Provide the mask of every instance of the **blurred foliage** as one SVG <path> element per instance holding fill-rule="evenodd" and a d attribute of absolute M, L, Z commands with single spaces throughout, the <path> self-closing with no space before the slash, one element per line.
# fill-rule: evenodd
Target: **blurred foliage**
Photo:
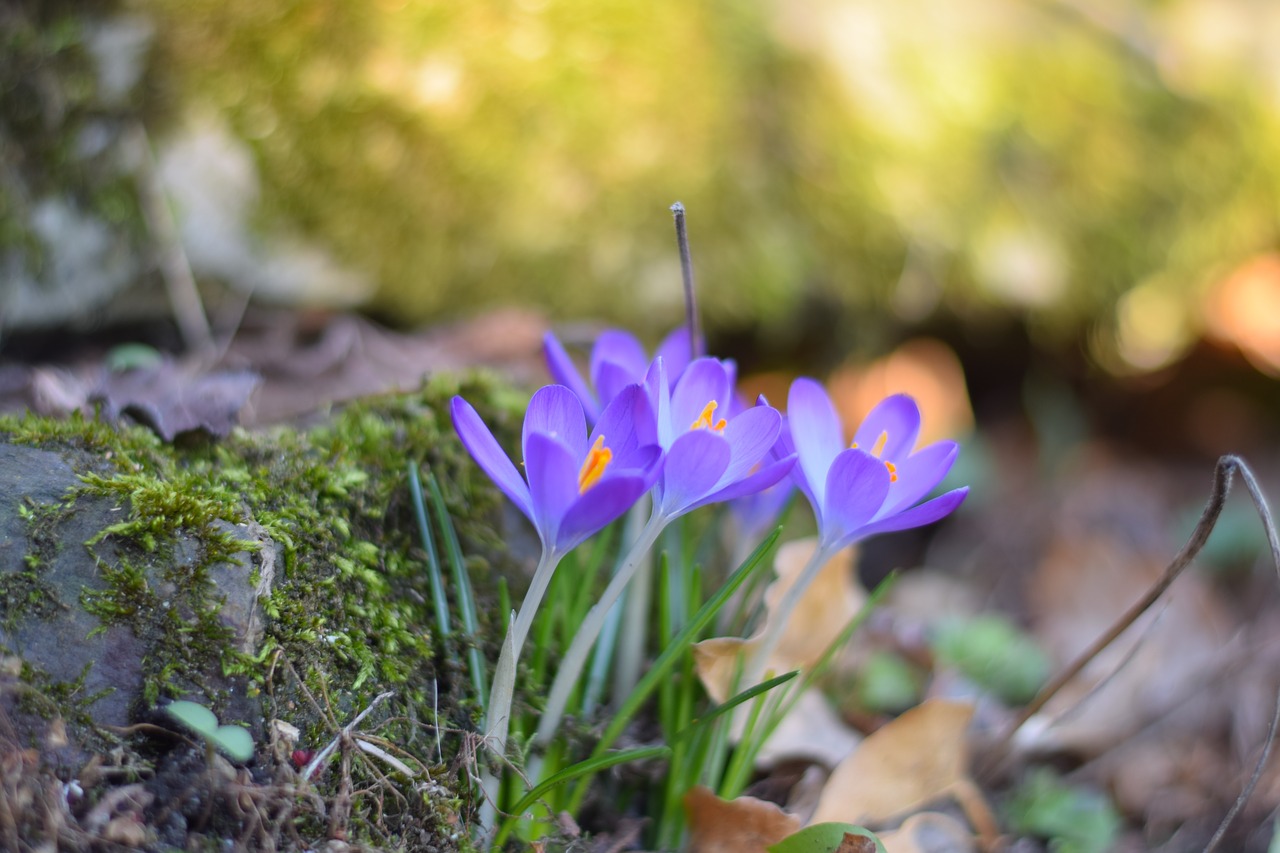
<path fill-rule="evenodd" d="M 1280 72 L 1264 64 L 1266 34 L 1280 26 L 1274 12 L 1255 24 L 1249 0 L 1108 3 L 1104 14 L 1070 0 L 876 3 L 869 0 L 815 0 L 802 5 L 704 1 L 659 6 L 633 0 L 532 0 L 466 3 L 204 0 L 138 0 L 158 18 L 160 55 L 153 81 L 175 120 L 198 109 L 213 110 L 254 146 L 263 177 L 262 218 L 298 226 L 380 281 L 375 307 L 406 322 L 512 301 L 541 306 L 556 316 L 589 315 L 664 328 L 679 319 L 679 277 L 667 206 L 677 198 L 688 205 L 703 308 L 712 326 L 748 325 L 770 317 L 766 334 L 785 335 L 806 310 L 844 308 L 835 330 L 857 348 L 879 348 L 898 326 L 943 313 L 977 325 L 994 316 L 1026 316 L 1036 332 L 1056 336 L 1089 328 L 1104 360 L 1134 343 L 1174 349 L 1197 331 L 1199 295 L 1211 281 L 1244 258 L 1275 245 L 1280 176 L 1276 157 Z"/>
<path fill-rule="evenodd" d="M 1070 785 L 1049 769 L 1040 769 L 1030 774 L 1018 787 L 1006 809 L 1011 829 L 1016 832 L 1035 835 L 1049 840 L 1049 850 L 1055 853 L 1103 853 L 1112 850 L 1121 825 L 1118 813 L 1106 796 L 1096 791 Z"/>
<path fill-rule="evenodd" d="M 941 623 L 933 640 L 934 650 L 940 662 L 956 668 L 966 676 L 1012 705 L 1030 701 L 1049 675 L 1051 664 L 1046 654 L 1038 647 L 1034 638 L 1021 631 L 1004 617 L 996 614 L 988 614 L 965 620 L 952 620 Z"/>
<path fill-rule="evenodd" d="M 47 264 L 49 248 L 37 236 L 29 223 L 40 200 L 65 193 L 69 202 L 118 230 L 120 238 L 141 245 L 141 215 L 133 182 L 119 167 L 111 143 L 120 123 L 131 115 L 136 105 L 115 100 L 100 85 L 93 41 L 94 33 L 82 4 L 69 0 L 21 0 L 0 4 L 0 258 L 8 278 L 24 264 L 37 271 Z M 95 3 L 96 15 L 111 13 L 116 2 Z M 0 307 L 8 294 L 0 291 Z"/>

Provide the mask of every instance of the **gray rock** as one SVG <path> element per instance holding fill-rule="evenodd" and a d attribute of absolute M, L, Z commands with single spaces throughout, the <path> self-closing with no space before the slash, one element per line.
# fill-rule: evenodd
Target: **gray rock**
<path fill-rule="evenodd" d="M 227 525 L 223 529 L 259 546 L 256 553 L 246 550 L 227 563 L 207 567 L 214 588 L 204 597 L 182 588 L 183 569 L 194 569 L 201 550 L 195 536 L 179 535 L 173 543 L 169 572 L 128 553 L 108 535 L 89 547 L 85 545 L 105 528 L 127 519 L 129 507 L 113 500 L 72 491 L 81 484 L 74 466 L 56 452 L 0 443 L 0 482 L 5 486 L 0 502 L 0 654 L 21 660 L 35 671 L 31 686 L 45 691 L 51 685 L 76 685 L 70 699 L 98 725 L 125 726 L 140 720 L 148 709 L 142 696 L 147 668 L 163 650 L 159 647 L 161 615 L 144 613 L 107 624 L 85 608 L 85 600 L 110 589 L 104 571 L 129 558 L 142 567 L 147 591 L 141 596 L 161 610 L 173 607 L 183 617 L 191 620 L 200 601 L 217 603 L 219 620 L 230 630 L 231 642 L 239 651 L 252 652 L 262 639 L 263 615 L 257 596 L 268 593 L 279 549 L 257 524 Z M 243 683 L 212 671 L 193 674 L 190 683 L 174 685 L 191 698 L 209 705 L 216 696 L 227 719 L 255 719 L 256 705 L 246 697 Z M 4 690 L 6 710 L 28 736 L 40 737 L 48 724 L 9 700 L 15 691 Z M 37 708 L 37 717 L 49 715 L 49 708 Z M 12 675 L 17 668 L 11 664 L 4 668 Z M 258 583 L 253 581 L 256 560 Z"/>

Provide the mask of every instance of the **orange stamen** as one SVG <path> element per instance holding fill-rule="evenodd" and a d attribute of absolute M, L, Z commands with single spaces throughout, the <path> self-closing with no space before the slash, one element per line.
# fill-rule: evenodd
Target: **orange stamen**
<path fill-rule="evenodd" d="M 871 452 L 874 455 L 878 457 L 883 452 L 888 440 L 888 434 L 886 430 L 880 434 Z"/>
<path fill-rule="evenodd" d="M 694 430 L 702 428 L 708 428 L 715 432 L 721 432 L 725 429 L 727 422 L 724 418 L 714 421 L 714 413 L 718 405 L 716 401 L 712 400 L 706 405 L 698 418 L 690 425 L 690 430 Z"/>
<path fill-rule="evenodd" d="M 604 447 L 604 436 L 598 436 L 593 446 L 589 451 L 586 459 L 580 470 L 579 477 L 579 489 L 581 495 L 597 483 L 603 475 L 613 456 L 611 449 Z"/>
<path fill-rule="evenodd" d="M 890 482 L 897 482 L 898 478 L 896 471 L 896 464 L 886 461 L 884 463 L 890 474 Z"/>

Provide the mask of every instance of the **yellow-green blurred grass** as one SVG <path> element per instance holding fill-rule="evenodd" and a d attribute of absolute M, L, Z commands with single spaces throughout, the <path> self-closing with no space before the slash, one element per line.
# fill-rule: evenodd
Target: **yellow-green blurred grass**
<path fill-rule="evenodd" d="M 946 310 L 973 324 L 1006 312 L 1023 313 L 1040 333 L 1076 332 L 1093 323 L 1103 356 L 1118 351 L 1116 301 L 1139 285 L 1162 293 L 1182 338 L 1194 334 L 1203 289 L 1242 259 L 1276 244 L 1280 185 L 1276 162 L 1278 96 L 1249 67 L 1205 63 L 1171 16 L 1191 1 L 1131 10 L 1129 30 L 1091 23 L 1063 3 L 813 0 L 803 5 L 709 0 L 695 3 L 571 0 L 263 4 L 244 0 L 140 0 L 161 21 L 156 79 L 172 105 L 212 107 L 255 147 L 264 183 L 262 218 L 300 227 L 379 282 L 373 307 L 404 322 L 437 319 L 501 302 L 538 305 L 556 317 L 597 316 L 656 329 L 679 321 L 679 275 L 667 206 L 678 198 L 688 205 L 702 305 L 712 325 L 768 322 L 782 331 L 807 300 L 848 310 L 851 344 L 874 344 L 883 330 Z"/>

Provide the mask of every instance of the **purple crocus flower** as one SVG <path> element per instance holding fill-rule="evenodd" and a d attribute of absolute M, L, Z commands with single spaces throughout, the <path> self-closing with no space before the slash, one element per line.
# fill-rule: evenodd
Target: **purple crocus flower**
<path fill-rule="evenodd" d="M 810 378 L 794 380 L 788 398 L 788 429 L 779 449 L 787 453 L 792 445 L 799 459 L 791 474 L 813 508 L 820 528 L 820 550 L 837 550 L 872 535 L 912 528 L 935 522 L 952 512 L 966 498 L 968 487 L 956 489 L 923 503 L 917 503 L 938 485 L 953 465 L 960 447 L 954 441 L 941 441 L 915 451 L 921 417 L 914 399 L 902 394 L 887 397 L 870 412 L 857 429 L 852 444 L 845 447 L 843 429 L 833 404 L 822 386 Z"/>
<path fill-rule="evenodd" d="M 701 357 L 689 363 L 672 389 L 667 378 L 665 358 L 659 356 L 650 367 L 644 383 L 657 415 L 657 439 L 665 453 L 662 472 L 654 486 L 652 515 L 597 602 L 584 618 L 563 658 L 544 708 L 534 742 L 547 743 L 553 734 L 589 652 L 604 625 L 606 615 L 636 573 L 642 557 L 649 552 L 662 530 L 673 520 L 701 506 L 754 493 L 782 481 L 796 463 L 794 454 L 772 460 L 768 458 L 781 430 L 781 414 L 764 404 L 734 413 L 731 404 L 733 368 L 718 359 Z"/>
<path fill-rule="evenodd" d="M 920 425 L 920 413 L 913 399 L 905 395 L 890 396 L 877 405 L 858 427 L 853 442 L 846 448 L 843 428 L 832 402 L 821 385 L 812 379 L 798 378 L 790 387 L 786 428 L 773 452 L 777 455 L 794 453 L 799 457 L 791 475 L 813 508 L 819 527 L 818 548 L 771 615 L 769 627 L 745 667 L 741 686 L 753 685 L 759 679 L 795 607 L 820 569 L 843 548 L 872 535 L 917 527 L 937 521 L 952 512 L 966 498 L 968 487 L 956 489 L 923 503 L 917 503 L 942 481 L 958 454 L 958 444 L 945 440 L 914 451 Z"/>
<path fill-rule="evenodd" d="M 789 454 L 774 460 L 767 459 L 780 434 L 782 421 L 779 412 L 765 404 L 741 409 L 733 404 L 733 366 L 714 358 L 700 358 L 687 365 L 672 389 L 668 389 L 664 359 L 658 358 L 645 381 L 657 412 L 657 438 L 668 458 L 654 489 L 655 515 L 669 521 L 700 506 L 754 494 L 780 481 L 793 468 L 795 457 Z"/>
<path fill-rule="evenodd" d="M 624 387 L 611 399 L 588 436 L 582 404 L 572 390 L 558 385 L 545 386 L 532 396 L 523 425 L 522 450 L 527 481 L 518 471 L 470 404 L 458 396 L 452 400 L 451 411 L 456 432 L 476 462 L 534 525 L 542 544 L 542 553 L 529 588 L 508 631 L 494 675 L 484 729 L 498 755 L 505 751 L 518 657 L 538 607 L 562 556 L 625 512 L 651 488 L 660 471 L 663 456 L 647 391 L 638 384 Z M 496 780 L 487 777 L 485 787 L 490 798 L 496 794 Z"/>
<path fill-rule="evenodd" d="M 535 527 L 545 550 L 562 556 L 622 514 L 651 488 L 660 470 L 661 450 L 657 443 L 651 408 L 646 394 L 639 384 L 624 387 L 614 396 L 588 437 L 582 405 L 576 395 L 566 387 L 551 384 L 533 394 L 524 420 L 522 446 L 527 483 L 470 404 L 458 396 L 452 400 L 452 415 L 456 431 L 475 461 Z"/>
<path fill-rule="evenodd" d="M 589 384 L 582 376 L 567 352 L 553 333 L 547 332 L 544 338 L 544 350 L 549 371 L 555 381 L 569 388 L 579 397 L 589 421 L 594 423 L 610 400 L 626 385 L 643 382 L 651 363 L 643 347 L 635 336 L 622 330 L 608 329 L 600 334 L 592 349 L 589 365 Z M 682 373 L 693 357 L 687 327 L 680 327 L 669 334 L 658 347 L 654 358 L 662 358 L 673 381 Z"/>

